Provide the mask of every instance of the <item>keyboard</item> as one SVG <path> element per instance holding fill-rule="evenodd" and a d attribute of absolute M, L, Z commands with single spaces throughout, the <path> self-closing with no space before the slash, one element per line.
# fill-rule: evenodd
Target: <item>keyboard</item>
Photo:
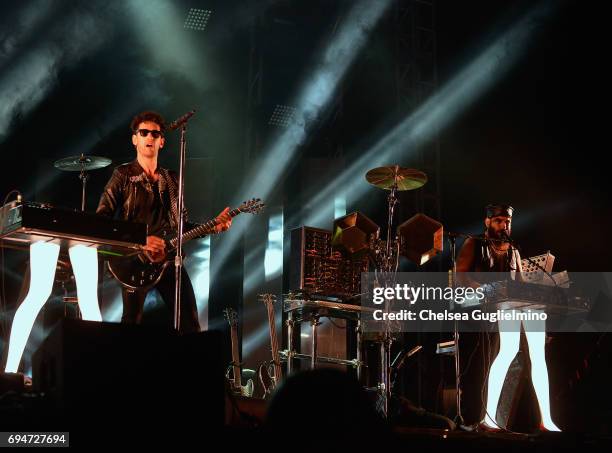
<path fill-rule="evenodd" d="M 146 244 L 147 230 L 147 224 L 116 220 L 103 216 L 72 209 L 64 208 L 43 203 L 14 201 L 0 208 L 0 238 L 2 247 L 27 248 L 32 243 L 39 241 L 51 241 L 57 243 L 66 248 L 79 244 L 96 247 L 100 253 L 117 256 L 125 256 L 140 250 L 142 246 Z"/>

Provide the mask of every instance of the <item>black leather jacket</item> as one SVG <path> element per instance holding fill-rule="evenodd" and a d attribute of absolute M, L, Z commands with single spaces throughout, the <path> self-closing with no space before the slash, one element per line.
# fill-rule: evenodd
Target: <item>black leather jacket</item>
<path fill-rule="evenodd" d="M 147 180 L 143 169 L 135 159 L 134 161 L 116 167 L 101 196 L 96 212 L 98 214 L 113 217 L 118 213 L 120 219 L 130 221 L 134 219 L 135 206 L 143 202 L 147 194 Z M 158 171 L 160 175 L 158 188 L 162 192 L 167 189 L 169 193 L 170 206 L 166 205 L 165 197 L 161 197 L 163 205 L 170 213 L 169 218 L 172 229 L 176 228 L 178 216 L 177 210 L 178 188 L 178 179 L 175 172 L 159 167 Z M 184 227 L 184 231 L 196 226 L 186 221 Z"/>

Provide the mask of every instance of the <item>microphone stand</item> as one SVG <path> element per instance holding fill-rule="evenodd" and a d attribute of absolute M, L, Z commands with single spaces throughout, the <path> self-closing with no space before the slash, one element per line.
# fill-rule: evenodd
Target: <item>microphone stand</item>
<path fill-rule="evenodd" d="M 175 293 L 174 316 L 174 329 L 180 333 L 180 327 L 181 309 L 180 305 L 181 297 L 181 286 L 183 266 L 183 253 L 182 249 L 183 243 L 184 219 L 184 173 L 186 150 L 186 136 L 187 122 L 189 118 L 196 111 L 192 111 L 191 114 L 187 114 L 182 117 L 171 125 L 171 130 L 180 125 L 181 129 L 180 142 L 179 167 L 177 211 L 178 215 L 177 224 L 177 236 L 176 255 L 174 260 L 175 270 Z"/>
<path fill-rule="evenodd" d="M 507 242 L 513 247 L 520 251 L 520 249 L 506 233 L 504 239 L 485 238 L 478 236 L 469 234 L 453 232 L 446 232 L 450 245 L 452 264 L 451 279 L 451 283 L 453 290 L 453 295 L 456 282 L 457 267 L 456 246 L 456 239 L 459 237 L 467 239 L 469 238 L 483 242 Z M 457 414 L 454 421 L 459 426 L 464 425 L 464 420 L 462 416 L 461 405 L 461 381 L 460 364 L 459 345 L 460 337 L 458 329 L 458 323 L 455 319 L 454 324 L 454 341 L 455 351 L 454 355 L 455 361 L 455 380 L 456 396 Z M 553 281 L 557 285 L 553 277 L 540 265 L 529 258 L 525 258 L 531 263 L 546 273 Z"/>
<path fill-rule="evenodd" d="M 454 324 L 453 339 L 454 343 L 455 381 L 457 414 L 454 421 L 458 426 L 464 424 L 464 420 L 462 416 L 461 403 L 461 385 L 460 362 L 460 355 L 459 344 L 460 338 L 458 328 L 458 321 L 455 319 Z M 451 281 L 451 286 L 453 290 L 453 294 L 455 294 L 456 276 L 457 272 L 456 251 L 456 238 L 462 235 L 455 233 L 449 233 L 447 234 L 450 245 L 452 262 Z"/>
<path fill-rule="evenodd" d="M 454 422 L 459 426 L 464 425 L 464 421 L 461 408 L 461 384 L 460 361 L 460 352 L 459 347 L 460 337 L 458 329 L 458 321 L 455 319 L 454 324 L 453 338 L 455 351 L 454 352 L 456 401 L 457 413 Z M 456 277 L 457 271 L 456 242 L 457 237 L 470 238 L 481 241 L 485 239 L 478 236 L 468 234 L 452 232 L 447 232 L 446 234 L 448 238 L 450 246 L 452 263 L 451 280 L 451 286 L 453 290 L 453 294 L 455 294 Z"/>

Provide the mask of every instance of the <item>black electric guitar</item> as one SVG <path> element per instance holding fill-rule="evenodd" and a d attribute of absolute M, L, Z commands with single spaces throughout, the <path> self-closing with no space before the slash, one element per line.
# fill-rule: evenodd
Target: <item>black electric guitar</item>
<path fill-rule="evenodd" d="M 231 308 L 226 308 L 224 311 L 225 316 L 230 326 L 231 332 L 232 362 L 228 368 L 226 373 L 226 377 L 230 383 L 233 393 L 241 396 L 252 397 L 254 389 L 254 384 L 252 379 L 248 379 L 245 386 L 242 385 L 242 371 L 238 348 L 237 319 L 237 314 L 235 310 Z M 231 374 L 233 378 L 229 378 Z"/>
<path fill-rule="evenodd" d="M 174 257 L 178 239 L 176 235 L 170 239 L 165 239 L 166 243 L 166 258 L 163 262 L 153 263 L 144 252 L 139 253 L 133 256 L 125 257 L 119 257 L 109 260 L 108 266 L 111 273 L 119 282 L 122 286 L 130 289 L 143 290 L 148 289 L 154 286 L 158 283 L 167 267 L 174 263 Z M 192 239 L 203 237 L 213 232 L 216 225 L 216 219 L 212 219 L 207 222 L 189 230 L 183 233 L 183 244 Z M 246 202 L 229 212 L 230 217 L 234 217 L 241 213 L 250 213 L 255 214 L 260 212 L 264 206 L 260 199 L 255 198 Z"/>
<path fill-rule="evenodd" d="M 261 294 L 260 298 L 264 303 L 267 310 L 269 326 L 271 347 L 272 357 L 272 361 L 262 364 L 259 368 L 258 373 L 261 384 L 264 390 L 264 398 L 267 398 L 278 384 L 282 377 L 282 370 L 280 360 L 278 340 L 276 332 L 275 315 L 274 304 L 276 300 L 276 296 L 269 294 Z"/>

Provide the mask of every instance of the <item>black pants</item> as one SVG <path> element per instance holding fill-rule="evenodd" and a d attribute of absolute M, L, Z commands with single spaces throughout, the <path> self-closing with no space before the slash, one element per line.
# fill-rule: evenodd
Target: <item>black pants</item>
<path fill-rule="evenodd" d="M 184 267 L 182 273 L 181 296 L 181 312 L 180 331 L 184 333 L 200 332 L 200 328 L 194 290 L 190 279 Z M 123 300 L 123 306 L 122 323 L 136 324 L 140 324 L 143 314 L 144 303 L 148 291 L 144 290 L 138 291 L 134 291 L 123 288 L 122 292 Z M 174 316 L 175 284 L 175 270 L 174 266 L 168 266 L 159 282 L 154 288 L 158 290 L 163 300 L 170 312 L 170 316 Z"/>

